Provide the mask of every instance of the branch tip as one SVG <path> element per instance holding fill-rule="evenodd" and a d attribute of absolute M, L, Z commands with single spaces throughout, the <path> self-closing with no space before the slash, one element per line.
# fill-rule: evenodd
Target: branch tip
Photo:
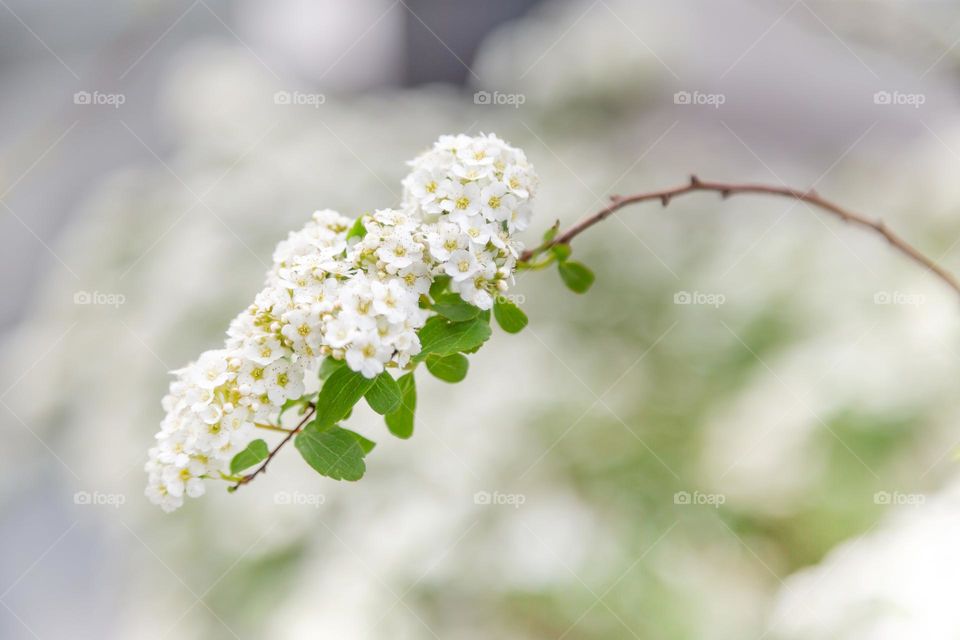
<path fill-rule="evenodd" d="M 772 195 L 803 201 L 846 222 L 870 228 L 883 236 L 896 250 L 933 273 L 956 292 L 960 294 L 960 281 L 887 227 L 883 221 L 868 218 L 823 198 L 812 188 L 806 190 L 794 189 L 784 186 L 710 182 L 702 182 L 695 174 L 691 174 L 686 185 L 655 191 L 624 196 L 610 195 L 610 204 L 564 231 L 553 241 L 546 242 L 534 249 L 528 249 L 519 256 L 520 262 L 527 263 L 534 257 L 560 243 L 569 245 L 574 238 L 594 225 L 604 220 L 625 206 L 646 201 L 658 200 L 666 207 L 674 197 L 698 191 L 714 191 L 724 199 L 741 194 Z M 553 227 L 559 227 L 559 220 Z"/>

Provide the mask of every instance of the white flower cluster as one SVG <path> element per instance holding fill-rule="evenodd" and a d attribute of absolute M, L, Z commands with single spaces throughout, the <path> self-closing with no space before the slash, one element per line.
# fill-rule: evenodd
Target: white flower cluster
<path fill-rule="evenodd" d="M 483 309 L 490 309 L 498 289 L 503 292 L 509 286 L 520 247 L 512 238 L 514 232 L 523 230 L 528 226 L 531 213 L 530 201 L 536 186 L 536 176 L 522 151 L 509 146 L 494 135 L 474 137 L 459 135 L 441 137 L 430 150 L 410 163 L 413 169 L 404 180 L 404 206 L 423 222 L 423 234 L 430 260 L 452 279 L 451 287 L 466 301 Z"/>
<path fill-rule="evenodd" d="M 405 368 L 421 349 L 417 332 L 432 313 L 419 305 L 437 275 L 450 275 L 450 288 L 478 308 L 490 309 L 497 294 L 510 286 L 521 245 L 511 235 L 527 226 L 536 177 L 524 154 L 493 135 L 472 136 L 442 136 L 432 149 L 411 162 L 412 172 L 405 180 L 403 208 L 378 210 L 362 219 L 364 235 L 349 234 L 355 222 L 331 210 L 317 211 L 308 225 L 278 244 L 266 285 L 252 304 L 231 323 L 224 349 L 206 351 L 197 361 L 178 371 L 162 404 L 167 414 L 149 452 L 147 497 L 168 512 L 182 506 L 184 494 L 194 498 L 205 493 L 204 478 L 223 478 L 233 457 L 253 439 L 257 424 L 275 424 L 285 401 L 303 396 L 306 375 L 314 375 L 324 357 L 345 360 L 348 367 L 371 379 L 389 367 Z"/>

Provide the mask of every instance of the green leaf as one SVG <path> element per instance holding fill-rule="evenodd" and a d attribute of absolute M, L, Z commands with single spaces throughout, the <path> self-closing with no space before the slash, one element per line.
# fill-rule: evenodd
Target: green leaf
<path fill-rule="evenodd" d="M 374 441 L 370 440 L 358 433 L 345 429 L 347 432 L 352 434 L 360 445 L 363 450 L 365 454 L 369 454 L 376 446 L 376 443 Z"/>
<path fill-rule="evenodd" d="M 559 230 L 560 223 L 558 219 L 543 235 L 543 239 L 544 243 L 548 243 L 552 241 L 557 234 Z"/>
<path fill-rule="evenodd" d="M 488 320 L 482 314 L 476 318 L 462 322 L 453 322 L 439 316 L 431 317 L 418 333 L 421 343 L 421 352 L 416 357 L 416 361 L 422 361 L 431 353 L 443 356 L 478 348 L 490 337 L 491 333 Z"/>
<path fill-rule="evenodd" d="M 349 413 L 354 405 L 361 399 L 374 383 L 374 379 L 369 379 L 345 366 L 336 368 L 324 383 L 317 400 L 317 410 L 315 418 L 310 424 L 313 428 L 321 431 L 332 427 Z"/>
<path fill-rule="evenodd" d="M 322 362 L 319 371 L 319 380 L 326 380 L 334 371 L 346 363 L 342 360 L 338 360 L 331 357 L 327 357 Z"/>
<path fill-rule="evenodd" d="M 525 313 L 515 304 L 504 296 L 498 296 L 495 301 L 493 311 L 494 317 L 503 330 L 509 333 L 518 333 L 528 324 L 529 320 Z"/>
<path fill-rule="evenodd" d="M 230 462 L 230 468 L 231 474 L 235 474 L 259 463 L 266 459 L 269 455 L 269 451 L 266 442 L 262 439 L 256 439 L 249 443 L 246 448 L 235 455 Z"/>
<path fill-rule="evenodd" d="M 593 283 L 595 278 L 594 274 L 585 266 L 578 262 L 567 261 L 559 263 L 558 267 L 561 277 L 568 288 L 577 293 L 583 293 L 587 291 Z"/>
<path fill-rule="evenodd" d="M 427 357 L 425 362 L 428 371 L 436 377 L 447 382 L 454 383 L 462 381 L 465 377 L 467 373 L 469 364 L 468 360 L 463 354 L 454 354 L 444 357 L 433 354 Z"/>
<path fill-rule="evenodd" d="M 319 473 L 334 479 L 352 481 L 359 480 L 365 472 L 365 464 L 363 459 L 366 453 L 363 446 L 355 433 L 336 426 L 323 430 L 317 430 L 312 424 L 297 435 L 295 439 L 295 446 L 307 463 Z"/>
<path fill-rule="evenodd" d="M 439 275 L 434 278 L 434 280 L 429 290 L 430 297 L 435 300 L 439 298 L 446 290 L 451 279 L 451 277 L 446 275 Z"/>
<path fill-rule="evenodd" d="M 563 262 L 567 260 L 571 255 L 572 251 L 571 247 L 567 244 L 558 244 L 551 248 L 551 250 L 556 257 L 559 262 Z"/>
<path fill-rule="evenodd" d="M 374 383 L 368 390 L 365 396 L 368 403 L 373 410 L 379 414 L 384 415 L 393 411 L 399 406 L 402 399 L 400 389 L 397 383 L 386 370 L 374 379 Z"/>
<path fill-rule="evenodd" d="M 366 235 L 367 231 L 363 223 L 363 216 L 359 216 L 346 234 L 345 240 L 349 242 L 350 238 L 357 237 L 362 238 Z"/>
<path fill-rule="evenodd" d="M 397 437 L 405 439 L 412 436 L 414 425 L 414 415 L 416 407 L 416 392 L 414 376 L 412 371 L 397 379 L 397 383 L 400 389 L 402 397 L 400 406 L 394 411 L 385 415 L 385 421 L 391 433 Z"/>
<path fill-rule="evenodd" d="M 469 320 L 477 316 L 481 310 L 477 307 L 466 302 L 458 294 L 450 293 L 443 293 L 436 298 L 432 308 L 439 314 L 453 321 L 464 321 Z"/>

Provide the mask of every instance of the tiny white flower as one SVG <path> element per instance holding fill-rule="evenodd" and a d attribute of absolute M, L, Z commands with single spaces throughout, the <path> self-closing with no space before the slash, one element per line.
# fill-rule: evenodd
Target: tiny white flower
<path fill-rule="evenodd" d="M 427 241 L 432 255 L 438 261 L 443 262 L 449 259 L 451 253 L 459 249 L 466 249 L 470 239 L 462 232 L 459 225 L 448 222 L 440 222 L 427 233 Z"/>
<path fill-rule="evenodd" d="M 382 344 L 376 336 L 364 336 L 355 341 L 347 350 L 345 356 L 348 366 L 368 378 L 373 378 L 383 372 L 384 363 L 388 361 L 392 351 L 388 346 Z"/>
<path fill-rule="evenodd" d="M 469 237 L 471 242 L 480 247 L 484 246 L 496 235 L 497 231 L 495 226 L 485 221 L 482 216 L 473 216 L 469 218 L 460 221 L 459 225 L 462 232 Z"/>
<path fill-rule="evenodd" d="M 451 183 L 444 193 L 440 203 L 443 210 L 449 214 L 452 221 L 456 221 L 479 213 L 481 208 L 480 189 L 475 183 L 469 182 L 465 184 L 457 181 Z"/>
<path fill-rule="evenodd" d="M 444 266 L 445 273 L 451 277 L 456 283 L 473 277 L 481 267 L 475 255 L 471 252 L 466 250 L 458 250 L 451 253 L 450 257 Z"/>

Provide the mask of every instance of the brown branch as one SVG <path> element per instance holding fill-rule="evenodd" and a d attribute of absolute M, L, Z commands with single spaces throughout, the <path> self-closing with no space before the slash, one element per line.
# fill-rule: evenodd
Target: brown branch
<path fill-rule="evenodd" d="M 846 209 L 823 198 L 813 190 L 802 191 L 790 188 L 756 184 L 737 184 L 702 181 L 692 175 L 689 183 L 679 187 L 621 197 L 613 196 L 610 204 L 598 212 L 580 221 L 553 239 L 523 253 L 520 257 L 520 262 L 526 262 L 557 245 L 569 244 L 575 237 L 594 225 L 604 220 L 625 206 L 646 201 L 659 200 L 666 207 L 674 197 L 699 191 L 718 192 L 722 198 L 743 194 L 759 194 L 783 196 L 807 203 L 838 217 L 843 221 L 871 229 L 881 235 L 897 250 L 933 273 L 960 295 L 960 284 L 955 276 L 941 267 L 887 227 L 881 220 L 874 220 Z"/>
<path fill-rule="evenodd" d="M 235 491 L 241 486 L 250 482 L 257 476 L 266 472 L 267 466 L 284 445 L 303 429 L 313 415 L 316 409 L 315 404 L 310 403 L 308 410 L 298 425 L 288 433 L 268 455 L 262 464 L 254 471 L 241 477 L 236 484 L 230 487 L 230 491 Z"/>

